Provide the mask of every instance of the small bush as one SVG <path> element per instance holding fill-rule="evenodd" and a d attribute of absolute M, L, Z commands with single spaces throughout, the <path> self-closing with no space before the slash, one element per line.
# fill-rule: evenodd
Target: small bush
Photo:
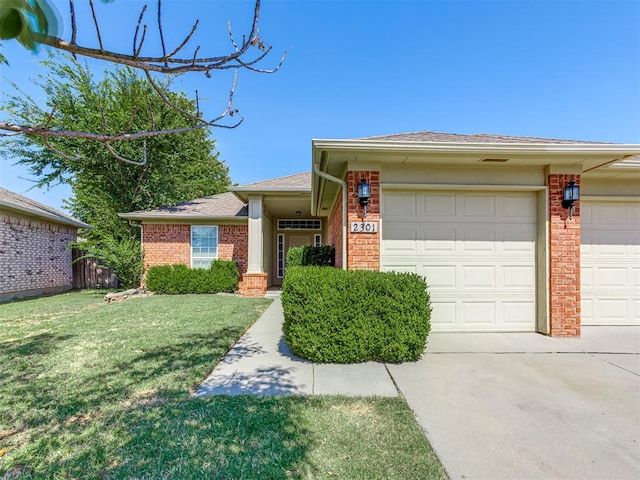
<path fill-rule="evenodd" d="M 334 266 L 335 262 L 335 247 L 328 245 L 324 245 L 322 246 L 296 246 L 288 248 L 286 259 L 287 263 L 287 267 L 298 266 Z"/>
<path fill-rule="evenodd" d="M 303 247 L 302 257 L 302 265 L 309 266 L 329 266 L 333 267 L 335 264 L 335 247 L 330 245 L 324 245 L 322 246 L 307 246 Z"/>
<path fill-rule="evenodd" d="M 287 267 L 298 266 L 303 266 L 303 258 L 304 246 L 295 246 L 289 248 L 286 255 L 286 263 Z"/>
<path fill-rule="evenodd" d="M 285 320 L 283 325 L 284 339 L 295 354 L 313 361 L 332 363 L 355 363 L 369 361 L 400 362 L 417 360 L 424 350 L 430 327 L 430 301 L 426 284 L 423 278 L 415 274 L 367 271 L 348 271 L 331 268 L 304 266 L 288 268 L 283 285 L 282 298 Z"/>
<path fill-rule="evenodd" d="M 191 269 L 184 265 L 166 265 L 149 267 L 146 277 L 146 288 L 151 291 L 164 294 L 187 294 L 191 293 L 202 294 L 210 294 L 222 292 L 233 293 L 238 289 L 239 273 L 237 263 L 233 261 L 218 260 L 211 263 L 210 269 L 197 268 Z"/>

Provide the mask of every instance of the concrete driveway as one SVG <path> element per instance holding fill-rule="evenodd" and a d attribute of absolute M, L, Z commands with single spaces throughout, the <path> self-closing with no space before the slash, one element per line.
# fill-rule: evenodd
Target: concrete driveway
<path fill-rule="evenodd" d="M 398 387 L 407 400 L 452 479 L 640 479 L 640 327 L 584 327 L 581 339 L 557 339 L 535 334 L 430 334 L 426 355 L 416 363 L 387 366 Z"/>

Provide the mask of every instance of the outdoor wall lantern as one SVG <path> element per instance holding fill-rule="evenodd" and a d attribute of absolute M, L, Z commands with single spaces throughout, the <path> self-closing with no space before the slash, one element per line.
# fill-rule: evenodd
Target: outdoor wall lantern
<path fill-rule="evenodd" d="M 572 219 L 573 204 L 574 206 L 575 201 L 579 200 L 579 186 L 575 184 L 575 181 L 571 180 L 568 185 L 564 188 L 564 192 L 563 197 L 562 206 L 569 209 L 569 218 Z"/>
<path fill-rule="evenodd" d="M 368 201 L 370 197 L 370 185 L 366 182 L 365 178 L 362 178 L 358 186 L 358 190 L 357 191 L 360 204 L 364 209 L 364 217 L 366 218 L 367 207 Z"/>

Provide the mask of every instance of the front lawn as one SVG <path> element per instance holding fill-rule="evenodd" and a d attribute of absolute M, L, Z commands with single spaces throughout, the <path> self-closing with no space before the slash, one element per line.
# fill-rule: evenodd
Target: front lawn
<path fill-rule="evenodd" d="M 0 478 L 240 478 L 244 479 L 287 478 L 445 478 L 444 473 L 403 399 L 350 399 L 335 397 L 233 397 L 189 398 L 189 393 L 202 381 L 224 353 L 269 304 L 268 300 L 209 295 L 157 296 L 107 304 L 102 301 L 104 292 L 86 291 L 0 305 Z"/>

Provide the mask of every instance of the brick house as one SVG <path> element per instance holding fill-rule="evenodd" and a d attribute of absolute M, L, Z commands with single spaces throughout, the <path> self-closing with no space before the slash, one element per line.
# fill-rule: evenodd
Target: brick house
<path fill-rule="evenodd" d="M 72 289 L 73 284 L 72 267 L 72 253 L 68 246 L 70 242 L 76 241 L 78 228 L 88 228 L 88 225 L 52 208 L 0 187 L 0 302 L 13 298 L 38 295 L 46 293 L 56 293 Z"/>
<path fill-rule="evenodd" d="M 146 266 L 172 262 L 202 267 L 214 258 L 236 259 L 242 272 L 240 291 L 247 295 L 263 295 L 268 286 L 282 283 L 286 251 L 291 245 L 334 244 L 337 264 L 341 268 L 414 272 L 427 278 L 433 303 L 432 328 L 441 331 L 534 331 L 551 335 L 579 336 L 581 325 L 640 325 L 640 146 L 481 134 L 469 135 L 420 132 L 361 139 L 312 141 L 312 172 L 232 187 L 230 192 L 173 206 L 121 215 L 142 222 Z M 572 181 L 580 187 L 580 198 L 571 210 L 563 206 L 563 191 Z M 370 187 L 366 218 L 356 190 L 363 179 Z"/>

